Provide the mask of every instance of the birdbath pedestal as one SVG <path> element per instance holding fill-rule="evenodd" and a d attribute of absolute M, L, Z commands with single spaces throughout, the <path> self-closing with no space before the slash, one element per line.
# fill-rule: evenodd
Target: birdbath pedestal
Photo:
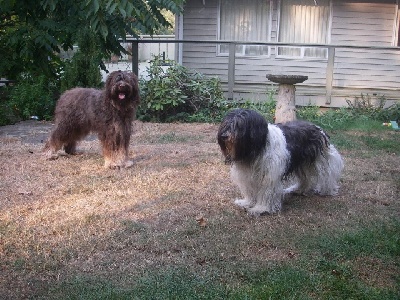
<path fill-rule="evenodd" d="M 296 120 L 295 97 L 295 84 L 303 82 L 308 79 L 308 76 L 300 75 L 275 75 L 269 74 L 265 77 L 271 81 L 279 84 L 278 94 L 275 115 L 275 123 L 284 123 L 290 121 Z"/>

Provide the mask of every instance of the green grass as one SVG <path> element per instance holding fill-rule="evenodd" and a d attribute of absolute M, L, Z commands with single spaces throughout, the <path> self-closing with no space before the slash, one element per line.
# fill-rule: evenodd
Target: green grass
<path fill-rule="evenodd" d="M 384 151 L 390 153 L 400 154 L 400 134 L 395 134 L 389 137 L 385 135 L 381 136 L 378 131 L 372 134 L 371 132 L 359 133 L 356 135 L 351 131 L 336 131 L 332 132 L 329 132 L 331 138 L 331 142 L 337 147 L 343 150 L 355 150 L 359 149 L 360 151 L 365 150 L 371 151 L 372 154 L 378 154 L 375 152 Z"/>
<path fill-rule="evenodd" d="M 343 150 L 367 150 L 372 152 L 370 153 L 375 155 L 380 151 L 384 151 L 388 153 L 400 154 L 400 135 L 398 132 L 394 132 L 391 128 L 384 127 L 379 121 L 368 120 L 362 117 L 361 118 L 349 121 L 338 126 L 333 129 L 327 129 L 331 139 L 331 141 L 334 145 Z M 387 135 L 388 131 L 389 132 L 394 134 Z"/>
<path fill-rule="evenodd" d="M 360 224 L 359 228 L 338 228 L 329 232 L 324 232 L 313 235 L 305 234 L 297 239 L 298 252 L 295 259 L 283 262 L 265 263 L 243 262 L 226 266 L 210 265 L 202 267 L 178 265 L 151 269 L 136 278 L 126 278 L 131 284 L 127 287 L 118 287 L 103 279 L 76 277 L 71 281 L 62 283 L 51 291 L 52 298 L 73 299 L 361 299 L 397 299 L 400 295 L 398 288 L 400 281 L 400 262 L 400 222 L 396 220 L 389 220 L 385 223 L 373 224 Z M 365 256 L 383 265 L 378 269 L 383 272 L 381 276 L 395 285 L 372 285 L 360 276 L 359 265 Z M 390 266 L 389 271 L 384 270 Z"/>

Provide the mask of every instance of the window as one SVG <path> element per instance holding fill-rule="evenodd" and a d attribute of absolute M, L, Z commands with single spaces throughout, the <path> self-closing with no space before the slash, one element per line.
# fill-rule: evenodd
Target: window
<path fill-rule="evenodd" d="M 238 41 L 265 42 L 269 40 L 271 13 L 271 0 L 250 0 L 246 1 L 240 0 L 220 0 L 220 15 L 219 32 L 221 40 Z M 269 47 L 264 45 L 237 45 L 236 50 L 236 55 L 246 55 L 250 56 L 269 55 Z M 229 50 L 229 45 L 225 44 L 221 44 L 218 51 L 222 54 L 228 54 Z"/>
<path fill-rule="evenodd" d="M 279 31 L 279 42 L 294 43 L 304 43 L 325 44 L 329 44 L 330 8 L 329 0 L 281 0 L 280 20 Z M 278 56 L 302 57 L 317 58 L 327 58 L 327 49 L 314 47 L 290 47 L 278 46 Z"/>

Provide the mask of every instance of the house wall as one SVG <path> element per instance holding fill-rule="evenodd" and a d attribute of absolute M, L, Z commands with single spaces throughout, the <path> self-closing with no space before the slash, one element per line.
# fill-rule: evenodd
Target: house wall
<path fill-rule="evenodd" d="M 393 29 L 395 22 L 395 5 L 382 3 L 350 3 L 343 1 L 334 4 L 333 11 L 332 33 L 331 44 L 350 45 L 387 46 L 392 46 L 394 42 L 393 37 Z M 384 89 L 389 88 L 395 88 L 400 86 L 400 51 L 384 51 L 339 49 L 336 51 L 335 62 L 334 85 L 338 87 L 374 87 Z"/>
<path fill-rule="evenodd" d="M 400 100 L 400 51 L 388 50 L 382 51 L 358 49 L 337 48 L 335 52 L 331 106 L 341 106 L 345 104 L 345 99 L 349 97 L 360 96 L 361 93 L 384 95 L 389 99 Z M 253 57 L 236 57 L 234 97 L 237 98 L 265 100 L 266 89 L 272 85 L 266 78 L 266 74 L 277 74 L 306 75 L 310 78 L 302 84 L 297 85 L 296 100 L 297 104 L 306 105 L 310 103 L 324 106 L 326 101 L 326 91 L 327 59 L 283 58 L 275 56 L 275 47 L 271 47 L 269 56 Z M 368 1 L 354 1 L 332 0 L 331 44 L 338 45 L 392 46 L 395 42 L 394 33 L 397 26 L 395 1 L 374 1 L 374 3 L 364 3 Z M 206 0 L 204 6 L 201 0 L 187 0 L 183 16 L 183 40 L 207 40 L 214 41 L 218 39 L 218 0 Z M 226 87 L 228 79 L 228 56 L 217 56 L 217 46 L 213 44 L 199 44 L 189 43 L 183 45 L 182 64 L 210 76 L 219 76 Z M 277 42 L 277 36 L 279 5 L 275 3 L 273 9 L 272 30 L 270 42 Z"/>
<path fill-rule="evenodd" d="M 154 56 L 161 55 L 165 55 L 165 59 L 169 60 L 173 60 L 175 57 L 175 43 L 139 43 L 138 53 L 139 55 L 139 61 L 146 61 L 150 60 L 154 58 Z M 167 40 L 174 40 L 176 36 L 172 35 L 155 35 L 151 36 L 147 35 L 142 35 L 140 38 L 144 40 L 160 39 Z"/>

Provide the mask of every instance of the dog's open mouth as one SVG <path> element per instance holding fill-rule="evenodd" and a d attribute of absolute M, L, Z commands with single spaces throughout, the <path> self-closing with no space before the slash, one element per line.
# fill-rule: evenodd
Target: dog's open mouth
<path fill-rule="evenodd" d="M 120 100 L 124 100 L 126 97 L 125 93 L 120 93 L 119 92 L 118 97 Z"/>

